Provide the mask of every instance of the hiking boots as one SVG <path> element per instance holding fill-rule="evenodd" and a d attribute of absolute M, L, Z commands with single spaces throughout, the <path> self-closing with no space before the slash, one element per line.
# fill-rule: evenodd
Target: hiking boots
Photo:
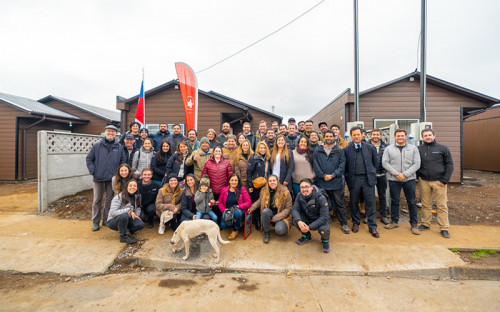
<path fill-rule="evenodd" d="M 350 234 L 350 231 L 347 225 L 342 225 L 341 228 L 344 234 Z"/>
<path fill-rule="evenodd" d="M 445 238 L 450 238 L 450 235 L 448 231 L 446 230 L 442 230 L 441 233 L 442 237 Z"/>
<path fill-rule="evenodd" d="M 312 238 L 310 232 L 306 232 L 308 233 L 302 235 L 296 242 L 300 246 L 312 241 Z"/>
<path fill-rule="evenodd" d="M 387 217 L 383 217 L 379 220 L 385 225 L 386 225 L 390 223 L 389 219 Z"/>
<path fill-rule="evenodd" d="M 385 229 L 389 229 L 390 230 L 396 228 L 400 227 L 399 226 L 398 223 L 392 222 L 384 226 Z"/>
<path fill-rule="evenodd" d="M 232 231 L 228 238 L 229 240 L 233 240 L 237 237 L 238 231 Z"/>
<path fill-rule="evenodd" d="M 107 228 L 108 224 L 107 226 L 107 221 L 103 220 L 102 223 L 103 228 L 105 225 Z"/>
<path fill-rule="evenodd" d="M 419 229 L 415 226 L 412 226 L 411 229 L 412 234 L 416 235 L 420 235 L 421 234 Z"/>
<path fill-rule="evenodd" d="M 423 225 L 421 225 L 417 228 L 420 230 L 428 230 L 431 228 L 427 226 L 426 226 L 422 224 Z"/>
<path fill-rule="evenodd" d="M 151 221 L 148 221 L 147 228 L 153 228 L 154 226 L 153 220 L 149 220 Z"/>
<path fill-rule="evenodd" d="M 126 235 L 120 235 L 120 242 L 129 244 L 133 244 L 137 242 L 137 240 L 125 234 Z"/>
<path fill-rule="evenodd" d="M 329 242 L 328 240 L 325 241 L 324 239 L 322 242 L 322 252 L 327 253 L 331 252 L 330 251 L 330 247 Z"/>
<path fill-rule="evenodd" d="M 93 223 L 92 227 L 92 231 L 98 231 L 100 229 L 99 224 L 100 223 Z"/>
<path fill-rule="evenodd" d="M 355 233 L 357 233 L 359 230 L 359 224 L 353 224 L 352 228 L 352 232 Z"/>
<path fill-rule="evenodd" d="M 264 236 L 263 241 L 265 243 L 269 243 L 270 239 L 270 232 L 268 231 L 266 232 L 264 232 Z"/>

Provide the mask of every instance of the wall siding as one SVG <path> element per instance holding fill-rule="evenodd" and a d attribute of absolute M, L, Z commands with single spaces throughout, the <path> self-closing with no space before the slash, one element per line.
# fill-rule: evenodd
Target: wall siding
<path fill-rule="evenodd" d="M 330 128 L 334 124 L 339 124 L 341 128 L 340 130 L 342 135 L 344 131 L 345 119 L 345 104 L 353 100 L 353 95 L 347 90 L 337 98 L 326 107 L 320 111 L 311 118 L 316 126 L 322 121 L 326 122 Z"/>
<path fill-rule="evenodd" d="M 3 148 L 0 154 L 0 180 L 15 180 L 15 156 L 16 148 L 15 150 L 16 126 L 16 116 L 24 113 L 19 110 L 7 104 L 0 102 L 0 132 L 3 134 L 0 137 L 0 144 Z"/>

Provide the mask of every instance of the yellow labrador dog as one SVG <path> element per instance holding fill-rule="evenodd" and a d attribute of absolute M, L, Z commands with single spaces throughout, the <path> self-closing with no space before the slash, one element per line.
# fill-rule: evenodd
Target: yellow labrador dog
<path fill-rule="evenodd" d="M 227 244 L 231 242 L 225 241 L 221 238 L 220 231 L 218 225 L 214 222 L 210 220 L 202 220 L 191 220 L 182 222 L 176 230 L 171 238 L 170 243 L 172 246 L 172 251 L 175 252 L 182 250 L 184 244 L 186 251 L 186 255 L 182 258 L 186 261 L 189 256 L 189 239 L 195 237 L 202 234 L 206 234 L 212 247 L 214 248 L 215 252 L 214 257 L 217 258 L 216 262 L 219 263 L 220 257 L 220 251 L 218 243 Z M 181 242 L 182 239 L 183 245 Z"/>

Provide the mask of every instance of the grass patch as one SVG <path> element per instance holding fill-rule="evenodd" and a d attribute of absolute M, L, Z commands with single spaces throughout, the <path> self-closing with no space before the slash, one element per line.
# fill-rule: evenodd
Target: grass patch
<path fill-rule="evenodd" d="M 488 250 L 482 249 L 478 250 L 474 250 L 476 251 L 472 252 L 471 257 L 472 259 L 476 259 L 485 258 L 491 255 L 497 254 L 496 253 L 496 251 L 492 249 L 486 249 Z"/>
<path fill-rule="evenodd" d="M 452 248 L 451 251 L 455 253 L 459 252 L 458 248 Z"/>

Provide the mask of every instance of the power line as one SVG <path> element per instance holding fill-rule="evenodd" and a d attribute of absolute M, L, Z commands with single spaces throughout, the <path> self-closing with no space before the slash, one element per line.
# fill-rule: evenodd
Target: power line
<path fill-rule="evenodd" d="M 275 34 L 294 22 L 302 17 L 314 9 L 322 3 L 326 1 L 327 0 L 322 0 L 309 9 L 292 20 L 283 26 L 274 31 L 260 39 L 256 41 L 242 49 L 213 64 L 206 68 L 196 72 L 198 74 L 207 70 L 231 58 L 244 51 L 262 41 Z"/>

